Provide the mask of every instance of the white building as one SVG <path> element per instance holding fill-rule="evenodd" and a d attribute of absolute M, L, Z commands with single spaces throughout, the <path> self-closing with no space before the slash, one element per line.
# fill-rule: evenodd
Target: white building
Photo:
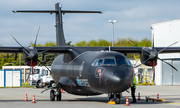
<path fill-rule="evenodd" d="M 171 64 L 178 69 L 178 72 L 177 72 L 172 68 L 168 65 L 159 60 L 156 62 L 158 63 L 156 67 L 155 68 L 155 84 L 158 85 L 180 85 L 180 53 L 173 53 L 169 54 L 159 54 L 159 58 L 163 59 L 167 62 Z M 180 18 L 179 20 L 175 20 L 169 21 L 153 24 L 152 25 L 152 29 L 153 27 L 152 34 L 154 29 L 154 46 L 157 47 L 166 47 L 170 45 L 175 42 L 179 41 L 178 43 L 172 46 L 173 47 L 180 47 Z"/>

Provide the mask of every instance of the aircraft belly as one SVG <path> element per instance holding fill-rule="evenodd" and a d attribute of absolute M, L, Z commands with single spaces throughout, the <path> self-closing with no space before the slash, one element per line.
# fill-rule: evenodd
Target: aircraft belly
<path fill-rule="evenodd" d="M 72 79 L 68 77 L 61 77 L 59 81 L 63 89 L 67 92 L 71 94 L 80 95 L 97 95 L 102 94 L 97 92 L 96 92 L 92 90 L 86 79 L 78 79 L 74 80 L 72 77 Z"/>
<path fill-rule="evenodd" d="M 103 93 L 99 93 L 94 91 L 90 91 L 88 87 L 83 87 L 77 86 L 73 87 L 67 86 L 63 86 L 63 89 L 67 92 L 71 94 L 78 95 L 87 95 L 85 96 L 99 95 Z"/>

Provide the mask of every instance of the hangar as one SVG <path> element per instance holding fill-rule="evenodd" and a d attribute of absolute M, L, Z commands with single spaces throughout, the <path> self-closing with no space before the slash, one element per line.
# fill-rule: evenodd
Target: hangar
<path fill-rule="evenodd" d="M 173 53 L 169 54 L 159 54 L 159 57 L 176 67 L 178 70 L 178 72 L 176 71 L 172 68 L 166 64 L 159 60 L 157 61 L 157 65 L 155 68 L 155 85 L 180 85 L 180 53 Z M 179 41 L 179 42 L 172 46 L 173 47 L 180 47 L 180 23 L 180 19 L 176 20 L 174 20 L 163 22 L 152 24 L 152 36 L 154 33 L 154 46 L 157 47 L 166 47 L 170 45 L 175 42 Z"/>

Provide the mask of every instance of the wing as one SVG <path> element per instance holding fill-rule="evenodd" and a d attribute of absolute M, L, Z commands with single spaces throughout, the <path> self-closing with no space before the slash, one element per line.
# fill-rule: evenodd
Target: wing
<path fill-rule="evenodd" d="M 81 53 L 88 51 L 107 51 L 111 50 L 109 51 L 114 51 L 122 53 L 141 53 L 144 47 L 137 47 L 139 48 L 135 47 L 36 47 L 36 50 L 37 48 L 38 52 L 40 52 L 47 51 L 44 53 L 68 53 L 74 51 Z M 0 53 L 23 53 L 23 48 L 21 47 L 0 47 Z M 164 51 L 160 52 L 162 53 L 180 53 L 180 47 L 170 47 L 164 50 L 163 50 L 164 48 L 166 47 L 156 47 L 154 48 L 158 51 L 157 52 L 162 50 Z"/>
<path fill-rule="evenodd" d="M 65 47 L 37 47 L 35 48 L 39 51 L 37 52 L 40 52 L 47 51 L 43 53 L 66 53 L 71 51 Z M 0 53 L 23 53 L 23 49 L 25 48 L 19 47 L 0 47 Z M 27 48 L 31 48 L 29 47 L 24 47 Z"/>

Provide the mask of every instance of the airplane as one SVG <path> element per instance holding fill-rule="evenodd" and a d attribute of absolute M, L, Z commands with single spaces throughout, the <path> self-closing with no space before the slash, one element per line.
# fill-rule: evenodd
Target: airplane
<path fill-rule="evenodd" d="M 22 10 L 12 11 L 15 13 L 51 13 L 49 14 L 55 13 L 56 23 L 56 39 L 57 47 L 36 47 L 38 33 L 37 33 L 34 45 L 33 47 L 24 47 L 12 36 L 15 41 L 21 46 L 19 47 L 0 47 L 0 53 L 23 53 L 23 61 L 25 65 L 32 66 L 36 66 L 37 62 L 44 63 L 38 59 L 38 55 L 41 54 L 54 53 L 58 55 L 54 60 L 51 66 L 51 73 L 55 82 L 48 88 L 42 92 L 50 89 L 50 100 L 53 101 L 58 100 L 56 101 L 61 101 L 61 89 L 62 89 L 71 94 L 77 95 L 88 96 L 104 94 L 108 94 L 109 101 L 114 101 L 118 104 L 120 104 L 121 93 L 129 89 L 133 83 L 134 75 L 134 68 L 130 61 L 125 55 L 128 53 L 139 53 L 140 57 L 141 63 L 147 66 L 156 66 L 158 59 L 166 63 L 176 70 L 178 70 L 175 67 L 161 59 L 158 56 L 159 53 L 171 53 L 180 52 L 180 47 L 169 47 L 175 44 L 175 42 L 167 47 L 154 47 L 154 40 L 151 47 L 72 47 L 66 46 L 63 30 L 62 14 L 75 13 L 103 13 L 100 11 L 81 11 L 61 10 L 60 3 L 55 3 L 55 10 Z"/>

